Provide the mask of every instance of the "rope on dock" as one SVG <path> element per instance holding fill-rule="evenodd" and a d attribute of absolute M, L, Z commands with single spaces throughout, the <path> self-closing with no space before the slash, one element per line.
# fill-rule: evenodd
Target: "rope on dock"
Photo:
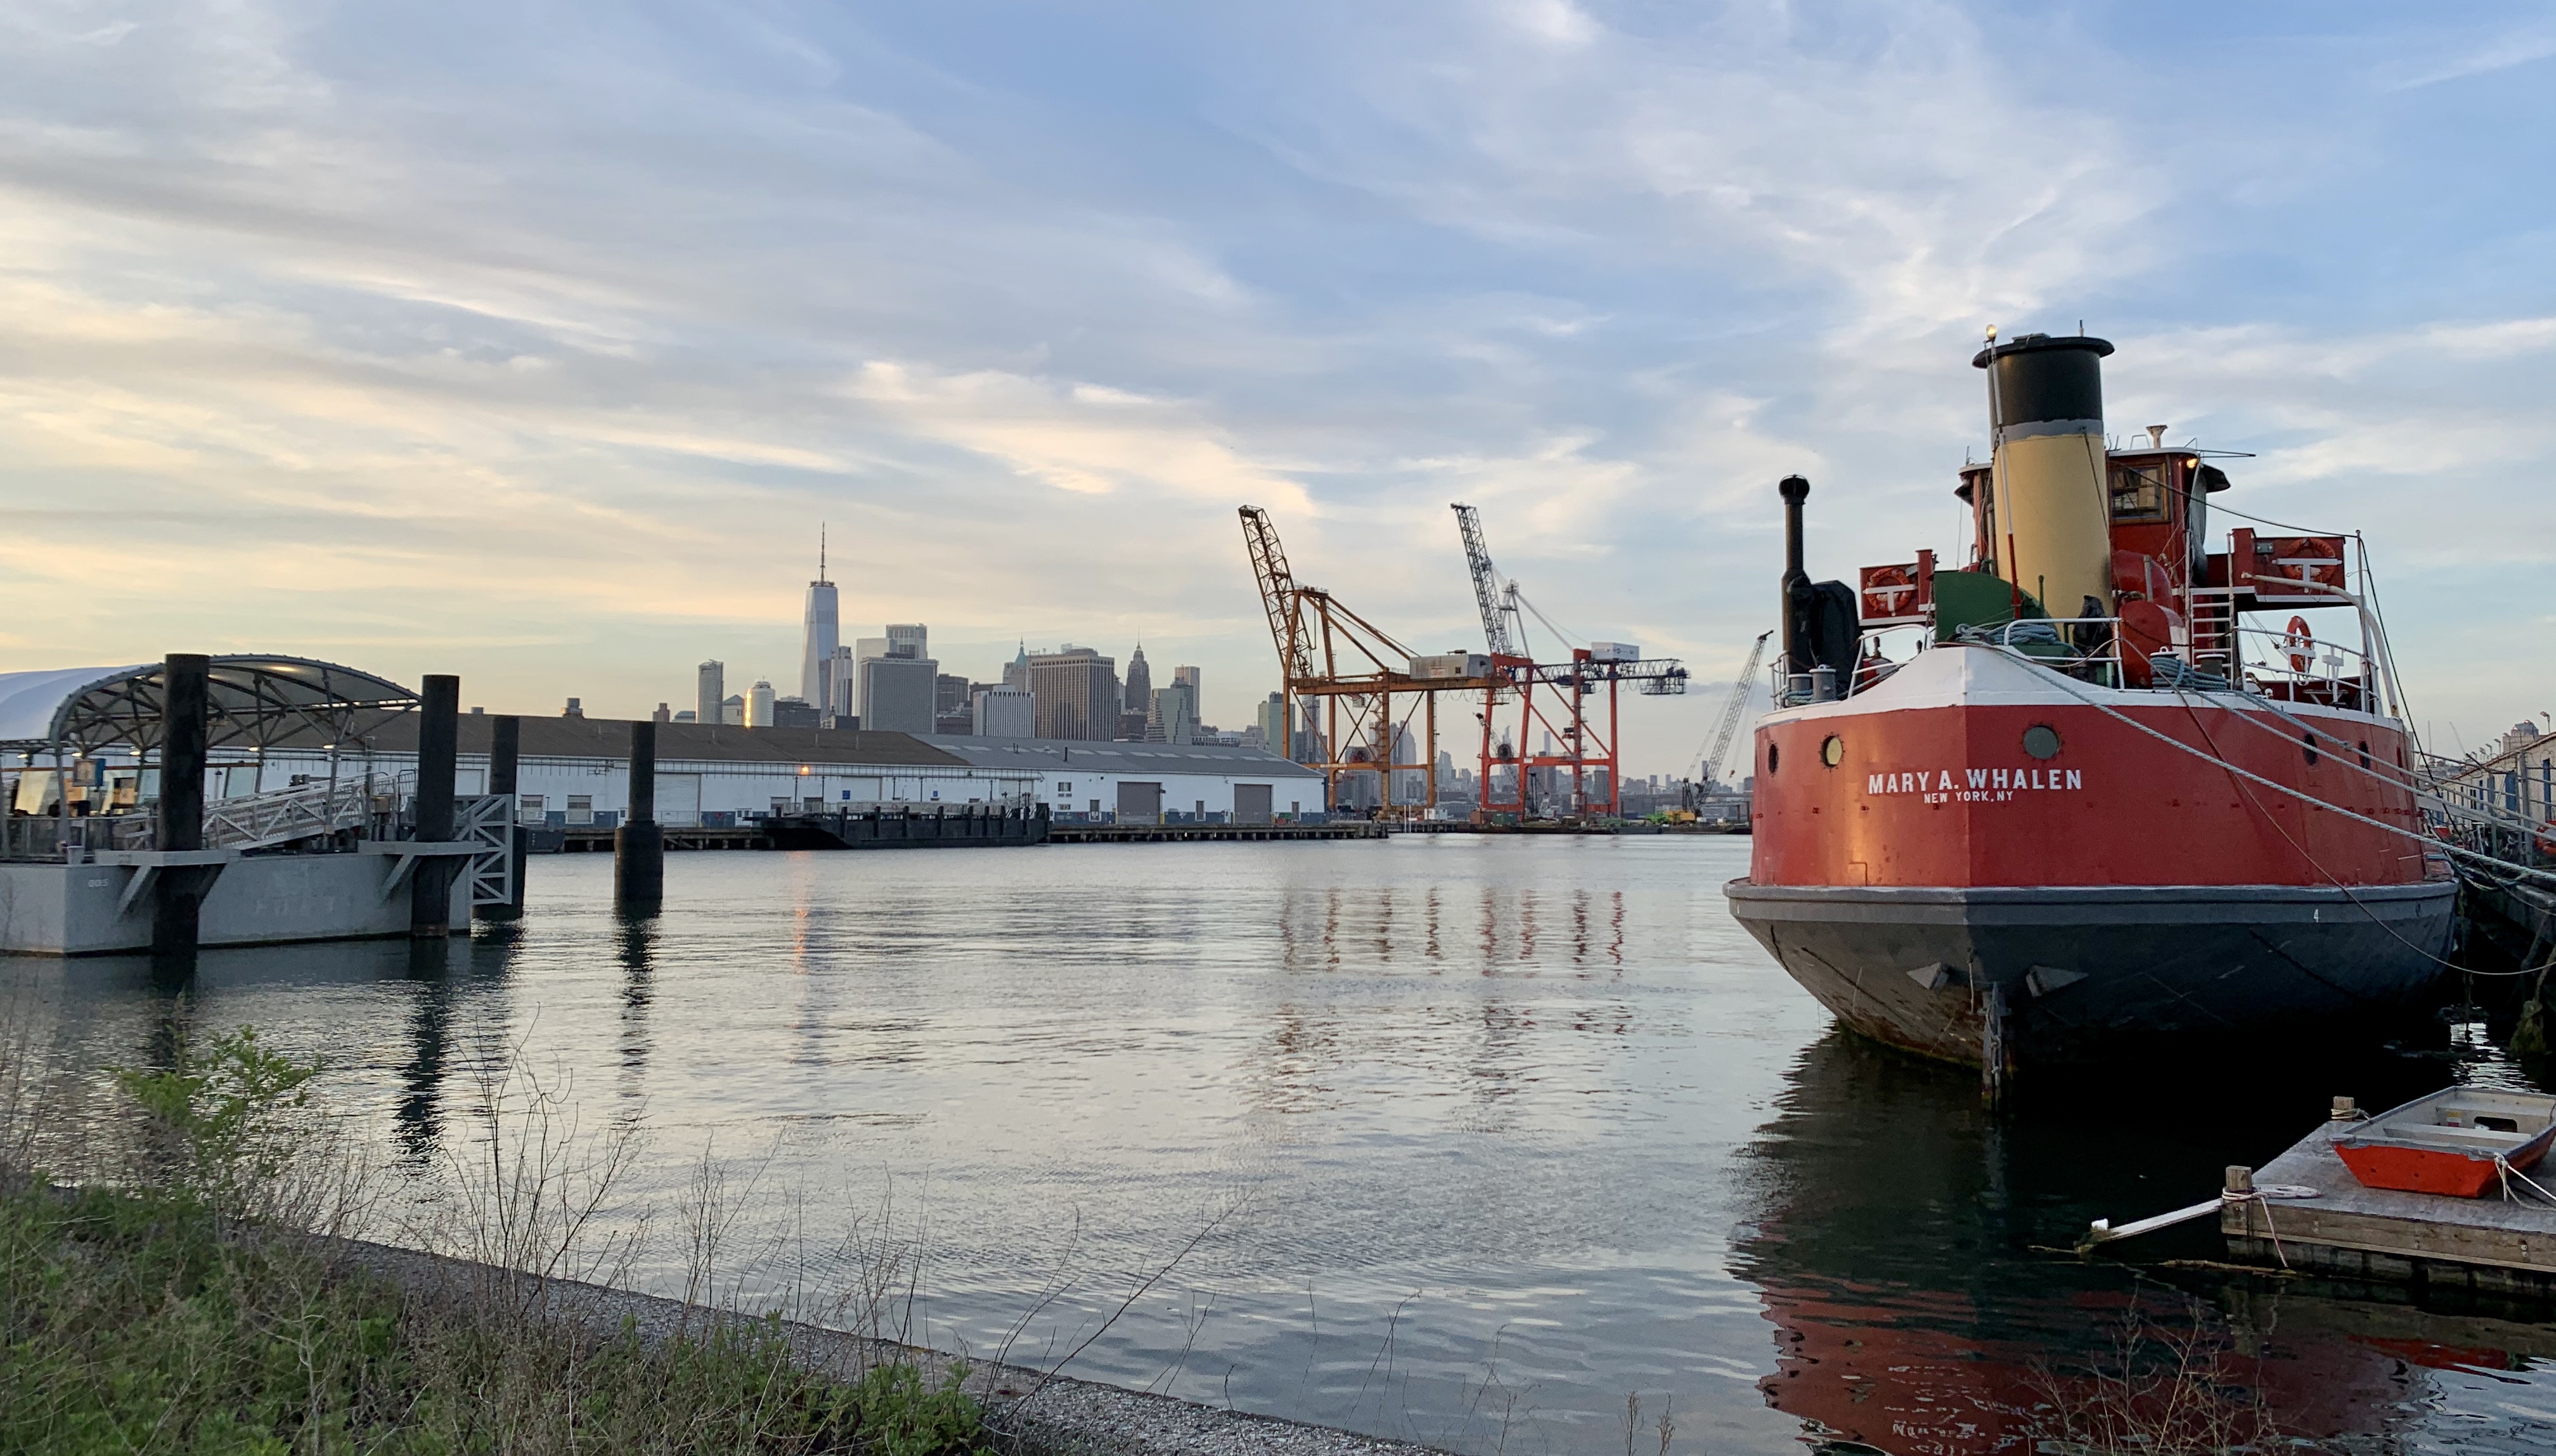
<path fill-rule="evenodd" d="M 2314 1196 L 2314 1189 L 2299 1190 L 2286 1185 L 2268 1185 L 2238 1190 L 2222 1191 L 2221 1199 L 2224 1206 L 2257 1205 L 2262 1208 L 2266 1234 L 2270 1239 L 2281 1267 L 2286 1271 L 2290 1266 L 2270 1213 L 2270 1200 L 2274 1197 Z M 2251 1218 L 2247 1215 L 2246 1224 L 2249 1233 Z"/>
<path fill-rule="evenodd" d="M 2530 1179 L 2518 1169 L 2513 1168 L 2502 1153 L 2495 1153 L 2492 1160 L 2501 1182 L 2501 1190 L 2505 1201 L 2521 1201 L 2513 1194 L 2510 1184 L 2515 1180 L 2551 1203 L 2556 1205 L 2556 1194 Z"/>

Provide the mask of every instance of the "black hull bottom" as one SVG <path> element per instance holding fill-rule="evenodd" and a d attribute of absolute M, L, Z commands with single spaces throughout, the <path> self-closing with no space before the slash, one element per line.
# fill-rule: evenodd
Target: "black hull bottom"
<path fill-rule="evenodd" d="M 2190 1053 L 2209 1043 L 2230 1042 L 2279 1053 L 2310 1028 L 2357 1022 L 2410 1032 L 2451 938 L 2455 886 L 2449 883 L 2352 890 L 2264 887 L 1932 889 L 1786 888 L 1735 881 L 1725 887 L 1734 915 L 1799 983 L 1853 1031 L 1921 1055 L 1978 1066 L 1993 1009 L 2003 1006 L 2005 1046 L 2015 1066 Z"/>

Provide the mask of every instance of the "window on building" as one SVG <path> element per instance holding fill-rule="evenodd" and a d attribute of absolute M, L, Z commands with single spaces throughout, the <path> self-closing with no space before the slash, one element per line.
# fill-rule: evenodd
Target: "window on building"
<path fill-rule="evenodd" d="M 571 824 L 592 824 L 594 816 L 591 795 L 569 795 L 567 799 L 567 821 Z"/>
<path fill-rule="evenodd" d="M 546 798 L 541 794 L 524 794 L 519 796 L 518 818 L 522 820 L 540 823 L 545 817 Z"/>
<path fill-rule="evenodd" d="M 1070 781 L 1061 781 L 1058 786 L 1058 794 L 1060 798 L 1070 799 L 1074 792 L 1074 784 Z"/>
<path fill-rule="evenodd" d="M 1095 797 L 1088 800 L 1089 808 L 1089 812 L 1096 812 L 1100 811 L 1101 804 L 1099 799 Z"/>
<path fill-rule="evenodd" d="M 812 795 L 804 798 L 803 803 L 805 812 L 812 814 L 822 811 L 824 801 L 821 795 Z"/>

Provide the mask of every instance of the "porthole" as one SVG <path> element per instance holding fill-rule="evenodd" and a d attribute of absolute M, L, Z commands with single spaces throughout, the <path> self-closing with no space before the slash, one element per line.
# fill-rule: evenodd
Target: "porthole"
<path fill-rule="evenodd" d="M 1771 778 L 1776 772 L 1778 767 L 1780 751 L 1779 745 L 1770 742 L 1767 751 L 1766 771 Z"/>
<path fill-rule="evenodd" d="M 2313 731 L 2303 731 L 2302 738 L 2306 765 L 2313 766 L 2319 762 L 2318 740 Z"/>
<path fill-rule="evenodd" d="M 1821 749 L 1821 760 L 1828 768 L 1836 768 L 1842 764 L 1844 756 L 1844 747 L 1842 738 L 1832 735 L 1825 740 Z"/>
<path fill-rule="evenodd" d="M 2061 752 L 2062 740 L 2056 729 L 2047 725 L 2035 724 L 2026 729 L 2022 738 L 2023 751 L 2030 757 L 2038 761 L 2047 761 L 2056 757 Z"/>

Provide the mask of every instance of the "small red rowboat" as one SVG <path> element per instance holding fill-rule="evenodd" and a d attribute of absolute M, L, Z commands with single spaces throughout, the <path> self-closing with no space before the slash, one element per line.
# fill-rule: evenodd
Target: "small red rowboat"
<path fill-rule="evenodd" d="M 2495 1089 L 2455 1087 L 2423 1097 L 2378 1116 L 2336 1140 L 2336 1151 L 2359 1181 L 2366 1187 L 2476 1198 L 2503 1187 L 2502 1168 L 2524 1173 L 2538 1163 L 2556 1141 L 2556 1097 Z"/>

